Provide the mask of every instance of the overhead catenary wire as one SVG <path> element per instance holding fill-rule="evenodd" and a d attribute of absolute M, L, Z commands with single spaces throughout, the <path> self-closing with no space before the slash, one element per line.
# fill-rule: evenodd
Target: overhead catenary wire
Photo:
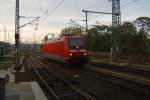
<path fill-rule="evenodd" d="M 132 1 L 131 1 L 127 3 L 122 5 L 121 8 L 123 8 L 130 5 L 135 3 L 141 0 L 134 0 Z M 99 15 L 95 17 L 88 20 L 93 20 L 95 18 L 99 17 L 101 15 Z M 104 5 L 104 6 L 99 9 L 101 9 L 107 6 L 109 4 Z M 111 7 L 110 5 L 109 7 Z M 93 4 L 93 6 L 94 6 L 94 5 Z M 92 7 L 92 6 L 91 5 L 91 7 Z M 90 8 L 90 7 L 89 6 L 89 8 Z"/>
<path fill-rule="evenodd" d="M 141 0 L 134 0 L 132 1 L 131 1 L 121 6 L 121 8 L 123 8 L 130 5 L 135 3 Z"/>
<path fill-rule="evenodd" d="M 101 9 L 101 10 L 107 7 L 107 8 L 110 7 L 112 7 L 108 4 L 109 3 L 105 4 L 102 6 L 97 8 L 97 9 Z M 103 15 L 98 15 L 93 18 L 89 18 L 89 21 L 94 19 L 100 16 L 105 16 Z"/>
<path fill-rule="evenodd" d="M 150 6 L 149 8 L 143 10 L 143 12 L 146 12 L 150 10 Z"/>
<path fill-rule="evenodd" d="M 43 7 L 41 1 L 42 0 L 38 0 L 39 6 L 41 10 L 42 14 L 44 12 Z"/>
<path fill-rule="evenodd" d="M 40 19 L 43 18 L 41 22 L 40 23 L 45 21 L 48 17 L 49 16 L 64 2 L 64 0 L 62 0 L 62 1 L 58 3 L 59 4 L 54 7 L 54 4 L 59 0 L 54 0 L 51 4 L 49 8 L 45 10 L 43 14 Z M 132 1 L 127 3 L 122 6 L 126 7 L 127 4 L 132 4 L 138 1 L 141 1 L 139 0 L 134 0 Z M 78 10 L 80 10 L 79 5 L 77 0 L 75 0 L 75 4 L 76 4 Z M 99 8 L 100 9 L 102 9 L 106 7 L 107 5 L 108 7 L 108 2 L 107 4 L 103 4 L 105 5 Z M 87 9 L 95 7 L 95 5 L 98 5 L 98 3 L 94 5 L 92 6 L 94 7 L 90 6 L 85 9 Z M 38 0 L 40 5 L 42 4 L 40 4 L 41 2 L 42 1 Z M 42 6 L 39 8 L 44 8 Z M 52 8 L 53 7 L 53 9 L 49 9 Z M 111 7 L 110 5 L 109 7 Z M 89 20 L 91 20 L 90 18 Z M 97 17 L 97 16 L 96 15 L 96 17 Z M 92 19 L 93 19 L 93 18 L 92 17 Z"/>
<path fill-rule="evenodd" d="M 52 13 L 54 13 L 57 8 L 61 6 L 61 5 L 64 1 L 65 0 L 60 0 L 62 1 L 57 4 L 59 5 L 56 5 L 50 12 L 49 11 L 45 17 L 44 19 L 43 17 L 43 21 L 42 19 L 41 23 L 45 21 Z"/>
<path fill-rule="evenodd" d="M 28 16 L 27 10 L 25 6 L 24 2 L 21 3 L 23 13 L 27 16 Z"/>
<path fill-rule="evenodd" d="M 123 8 L 137 2 L 141 0 L 134 0 L 132 1 L 131 1 L 121 6 L 121 8 Z M 105 6 L 98 8 L 101 9 L 107 6 L 109 4 L 103 5 Z M 91 19 L 88 20 L 94 20 L 92 19 L 96 18 L 100 16 L 97 16 Z M 109 7 L 111 7 L 110 5 Z"/>
<path fill-rule="evenodd" d="M 81 15 L 82 16 L 81 10 L 79 6 L 79 4 L 77 0 L 75 0 L 75 2 L 76 8 L 80 16 Z"/>
<path fill-rule="evenodd" d="M 65 1 L 63 0 L 60 2 L 59 3 L 53 10 L 52 8 L 52 12 L 51 10 L 49 14 L 48 12 L 48 16 L 52 14 L 60 5 L 61 7 L 61 4 Z"/>
<path fill-rule="evenodd" d="M 48 15 L 50 10 L 54 10 L 52 9 L 51 9 L 55 4 L 58 0 L 53 0 L 53 1 L 46 10 L 43 9 L 42 14 L 39 18 L 41 19 L 43 17 L 46 17 L 42 19 L 44 20 L 40 21 L 41 23 L 46 19 Z M 39 0 L 39 4 L 42 5 L 40 3 L 42 2 Z M 41 5 L 40 9 L 42 7 L 43 8 Z"/>
<path fill-rule="evenodd" d="M 53 1 L 45 11 L 44 14 L 48 14 L 49 10 L 53 7 L 58 0 L 53 0 Z"/>
<path fill-rule="evenodd" d="M 122 11 L 123 9 L 124 8 L 138 2 L 142 0 L 133 0 L 131 1 L 126 3 L 121 6 Z M 130 18 L 131 17 L 126 16 L 127 19 L 128 17 L 130 19 L 129 22 L 133 22 L 132 21 Z M 128 15 L 128 13 L 125 14 L 124 12 L 122 15 Z M 123 18 L 122 17 L 122 19 L 123 19 Z M 124 17 L 124 18 L 125 18 L 125 17 Z"/>
<path fill-rule="evenodd" d="M 132 1 L 131 1 L 127 3 L 122 5 L 121 8 L 123 8 L 130 5 L 135 3 L 141 0 L 134 0 Z M 102 9 L 108 6 L 108 7 L 112 7 L 107 5 L 109 4 L 105 4 L 105 5 L 97 9 Z M 88 9 L 96 6 L 97 4 L 90 6 L 85 9 Z M 99 17 L 100 15 L 99 15 L 95 17 L 88 20 L 93 20 L 95 18 Z M 101 16 L 102 16 L 103 15 L 101 15 Z"/>
<path fill-rule="evenodd" d="M 85 8 L 85 10 L 95 7 L 99 6 L 99 2 L 98 2 L 93 5 L 91 5 Z"/>

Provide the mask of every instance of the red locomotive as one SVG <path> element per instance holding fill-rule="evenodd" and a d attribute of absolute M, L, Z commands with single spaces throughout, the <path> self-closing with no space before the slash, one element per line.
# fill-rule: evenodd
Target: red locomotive
<path fill-rule="evenodd" d="M 45 42 L 42 46 L 41 51 L 44 56 L 49 58 L 55 60 L 69 64 L 83 64 L 87 62 L 88 60 L 88 56 L 83 39 L 81 36 L 64 36 L 58 40 L 53 41 L 49 41 L 51 40 Z"/>

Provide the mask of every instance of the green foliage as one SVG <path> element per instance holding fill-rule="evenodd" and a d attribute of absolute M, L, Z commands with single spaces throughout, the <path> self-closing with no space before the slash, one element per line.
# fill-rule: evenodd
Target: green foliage
<path fill-rule="evenodd" d="M 101 26 L 95 25 L 97 26 L 95 26 L 89 30 L 87 37 L 86 35 L 87 41 L 88 46 L 87 44 L 87 46 L 90 51 L 97 51 L 104 52 L 108 52 L 110 51 L 111 43 L 111 36 L 110 27 L 108 26 L 103 25 Z"/>
<path fill-rule="evenodd" d="M 135 38 L 136 34 L 136 29 L 133 25 L 132 23 L 128 22 L 124 22 L 122 26 L 121 25 L 120 38 L 120 45 L 121 53 L 123 53 L 125 55 L 130 55 L 132 53 L 133 54 L 135 50 L 134 50 L 133 46 L 134 48 L 134 43 L 136 39 L 135 40 L 136 36 Z"/>
<path fill-rule="evenodd" d="M 142 29 L 138 31 L 137 30 L 132 23 L 128 22 L 125 22 L 121 27 L 120 38 L 120 42 L 121 56 L 125 57 L 129 57 L 130 59 L 128 60 L 132 61 L 130 60 L 138 62 L 144 62 L 145 57 L 148 53 L 148 49 L 150 45 L 149 41 L 148 43 L 149 40 L 147 34 L 148 36 L 148 33 Z"/>
<path fill-rule="evenodd" d="M 48 36 L 47 35 L 44 37 L 44 41 L 47 41 L 48 40 Z"/>
<path fill-rule="evenodd" d="M 82 29 L 77 27 L 67 27 L 69 28 L 62 29 L 60 36 L 67 35 L 81 35 L 82 31 Z"/>
<path fill-rule="evenodd" d="M 133 22 L 125 22 L 121 25 L 119 30 L 120 36 L 120 51 L 121 57 L 127 57 L 136 60 L 142 60 L 145 56 L 150 55 L 150 39 L 149 35 L 150 27 L 150 18 L 148 17 L 139 17 Z M 88 34 L 84 36 L 85 41 L 87 46 L 87 48 L 89 51 L 100 52 L 110 52 L 112 37 L 112 28 L 111 26 L 101 25 L 103 26 L 95 25 L 94 27 L 88 30 Z M 66 34 L 64 33 L 73 34 L 81 34 L 82 30 L 81 28 L 70 27 L 62 30 L 61 34 Z"/>
<path fill-rule="evenodd" d="M 140 30 L 142 30 L 146 32 L 146 33 L 150 32 L 150 18 L 148 17 L 140 17 L 136 19 L 135 22 L 140 28 Z M 148 35 L 148 34 L 147 33 L 147 35 Z"/>
<path fill-rule="evenodd" d="M 0 70 L 4 69 L 6 70 L 12 65 L 8 64 L 0 64 Z"/>

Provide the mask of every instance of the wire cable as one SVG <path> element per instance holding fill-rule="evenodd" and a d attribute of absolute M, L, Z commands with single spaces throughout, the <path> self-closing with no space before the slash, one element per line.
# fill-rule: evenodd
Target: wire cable
<path fill-rule="evenodd" d="M 77 0 L 75 0 L 75 4 L 78 12 L 80 16 L 81 15 L 82 17 L 82 14 Z"/>
<path fill-rule="evenodd" d="M 50 12 L 49 14 L 48 12 L 48 16 L 52 14 L 57 8 L 61 6 L 61 4 L 65 1 L 63 0 Z"/>
<path fill-rule="evenodd" d="M 130 5 L 135 3 L 141 0 L 134 0 L 132 1 L 131 1 L 121 6 L 121 8 L 123 8 Z M 101 15 L 97 16 L 93 18 L 92 18 L 88 20 L 93 20 L 95 18 L 99 17 Z M 102 7 L 98 9 L 101 9 L 107 6 L 109 4 L 107 4 Z M 91 5 L 91 7 L 92 7 L 92 6 Z M 110 7 L 110 6 L 109 5 L 109 7 Z"/>
<path fill-rule="evenodd" d="M 54 0 L 50 5 L 45 11 L 44 14 L 48 14 L 49 10 L 53 7 L 53 4 L 54 6 L 57 1 L 58 0 Z"/>
<path fill-rule="evenodd" d="M 61 6 L 61 4 L 65 1 L 63 0 L 60 2 L 59 3 L 56 7 L 55 5 L 55 8 L 51 10 L 51 11 L 47 13 L 47 15 L 41 22 L 41 23 L 45 21 L 53 12 L 54 14 L 54 12 L 57 8 Z"/>
<path fill-rule="evenodd" d="M 121 8 L 125 8 L 126 7 L 139 1 L 141 0 L 134 0 L 132 1 L 131 1 L 121 6 Z M 129 18 L 131 17 L 127 16 L 121 19 Z M 130 15 L 127 13 L 125 14 L 124 12 L 122 15 Z M 132 21 L 130 20 L 129 20 L 130 22 Z"/>
<path fill-rule="evenodd" d="M 27 10 L 24 3 L 22 1 L 21 7 L 22 5 L 22 9 L 25 15 L 28 15 Z"/>
<path fill-rule="evenodd" d="M 88 6 L 88 7 L 84 9 L 87 10 L 87 9 L 95 7 L 99 5 L 99 2 L 96 3 L 96 4 Z"/>
<path fill-rule="evenodd" d="M 42 4 L 41 5 L 41 0 L 38 0 L 40 8 L 42 13 L 44 12 Z"/>
<path fill-rule="evenodd" d="M 135 3 L 141 0 L 134 0 L 132 1 L 131 1 L 121 6 L 121 8 L 123 8 L 130 5 Z"/>
<path fill-rule="evenodd" d="M 97 9 L 101 9 L 101 10 L 105 8 L 109 9 L 111 7 L 108 2 L 107 4 L 105 4 L 102 6 L 97 8 Z M 94 19 L 100 16 L 105 16 L 103 15 L 98 15 L 92 18 L 89 18 L 89 21 Z"/>

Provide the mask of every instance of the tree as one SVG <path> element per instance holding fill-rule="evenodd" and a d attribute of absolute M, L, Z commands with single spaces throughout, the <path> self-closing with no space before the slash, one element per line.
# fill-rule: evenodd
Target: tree
<path fill-rule="evenodd" d="M 145 50 L 143 50 L 145 54 L 150 53 L 149 51 L 150 49 L 150 41 L 149 43 L 150 39 L 149 37 L 150 31 L 150 18 L 148 17 L 140 17 L 136 19 L 135 22 L 138 23 L 139 28 L 140 28 L 138 33 L 140 34 L 138 34 L 141 39 L 142 41 L 143 39 L 143 44 L 142 44 L 144 49 Z"/>
<path fill-rule="evenodd" d="M 99 26 L 100 25 L 95 25 L 93 28 L 89 29 L 89 31 L 87 37 L 87 41 L 88 47 L 90 51 L 105 52 L 109 52 L 110 50 L 111 42 L 111 38 L 110 27 L 105 25 Z"/>
<path fill-rule="evenodd" d="M 47 41 L 48 40 L 48 36 L 47 35 L 44 37 L 44 41 Z"/>
<path fill-rule="evenodd" d="M 141 61 L 142 63 L 144 56 L 145 58 L 147 46 L 146 43 L 147 39 L 148 39 L 146 34 L 147 34 L 142 28 L 141 30 L 137 32 L 137 30 L 132 23 L 128 22 L 124 22 L 122 26 L 121 27 L 121 31 L 120 36 L 121 46 L 122 56 L 126 56 L 131 57 L 132 60 L 140 62 L 138 61 Z"/>
<path fill-rule="evenodd" d="M 133 51 L 135 51 L 133 47 L 134 45 L 133 39 L 134 40 L 136 39 L 134 38 L 136 35 L 136 31 L 137 31 L 133 24 L 129 22 L 124 22 L 122 26 L 121 25 L 120 38 L 120 47 L 122 56 L 126 55 L 130 56 L 128 55 L 132 55 L 130 54 L 135 52 Z"/>
<path fill-rule="evenodd" d="M 145 31 L 146 33 L 150 32 L 150 18 L 148 17 L 140 17 L 138 18 L 134 21 L 138 26 L 140 29 L 141 30 Z"/>
<path fill-rule="evenodd" d="M 120 46 L 122 57 L 128 57 L 136 61 L 138 60 L 142 60 L 149 52 L 150 55 L 150 39 L 148 38 L 150 30 L 150 18 L 148 17 L 139 17 L 133 22 L 124 22 L 119 29 L 120 33 Z M 112 28 L 111 26 L 103 25 L 95 25 L 95 26 L 91 28 L 88 30 L 88 34 L 84 36 L 88 50 L 92 51 L 101 52 L 110 52 L 112 36 Z M 71 34 L 77 34 L 82 32 L 83 30 L 80 28 L 74 27 L 71 27 L 63 29 L 61 33 L 62 35 L 66 33 Z M 138 26 L 140 27 L 137 27 Z"/>
<path fill-rule="evenodd" d="M 75 27 L 67 27 L 69 28 L 62 29 L 60 36 L 67 35 L 81 35 L 83 30 L 81 28 Z"/>

